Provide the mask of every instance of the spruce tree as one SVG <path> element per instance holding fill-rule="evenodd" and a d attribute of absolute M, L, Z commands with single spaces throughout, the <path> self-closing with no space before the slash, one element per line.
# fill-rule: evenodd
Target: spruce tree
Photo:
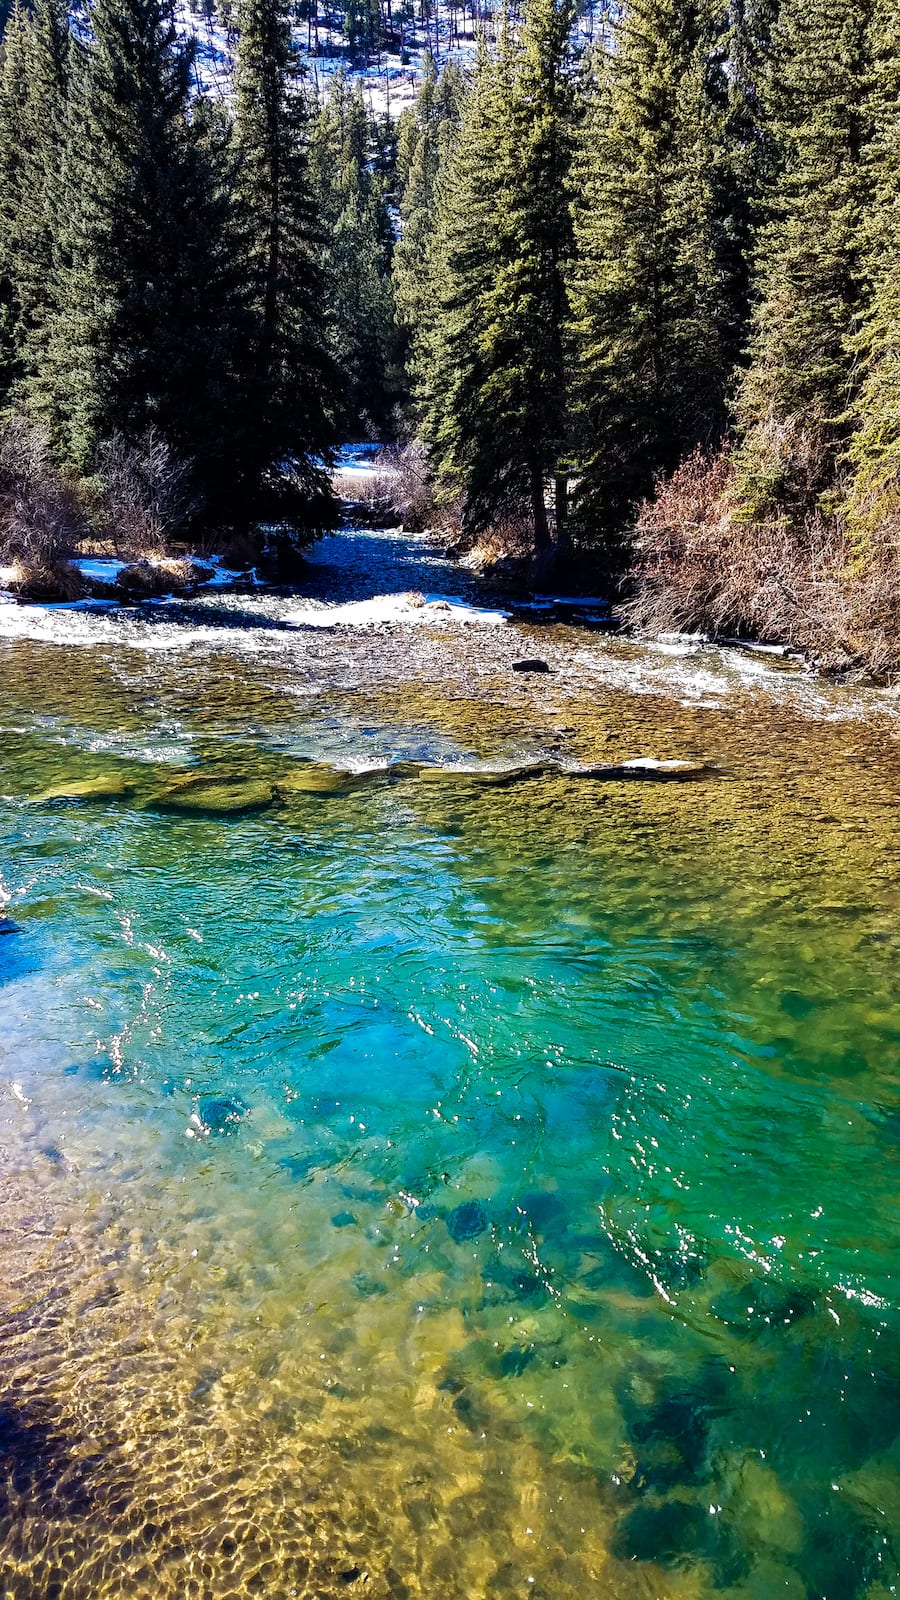
<path fill-rule="evenodd" d="M 81 471 L 91 471 L 100 446 L 115 434 L 134 442 L 153 427 L 196 467 L 198 487 L 212 500 L 220 500 L 233 461 L 230 394 L 234 327 L 239 320 L 228 185 L 222 150 L 203 115 L 187 118 L 192 46 L 179 41 L 169 0 L 96 0 L 90 15 L 91 40 L 68 97 L 66 142 L 61 178 L 62 206 L 55 231 L 48 313 L 37 332 L 23 386 L 31 409 L 45 421 L 61 458 Z"/>
<path fill-rule="evenodd" d="M 348 432 L 380 436 L 390 429 L 390 415 L 397 388 L 392 291 L 390 275 L 393 235 L 380 176 L 372 170 L 370 128 L 360 82 L 340 73 L 333 78 L 315 127 L 312 156 L 314 185 L 325 228 L 324 293 L 329 322 L 330 347 L 344 386 L 343 423 Z"/>
<path fill-rule="evenodd" d="M 735 368 L 745 353 L 751 310 L 752 252 L 764 197 L 772 181 L 778 152 L 768 126 L 767 110 L 771 94 L 772 46 L 781 0 L 730 0 L 728 27 L 722 41 L 718 72 L 713 71 L 712 91 L 722 109 L 721 142 L 716 154 L 715 174 L 720 199 L 722 252 L 730 310 L 730 324 L 725 331 L 728 365 Z"/>
<path fill-rule="evenodd" d="M 301 60 L 292 40 L 290 14 L 285 0 L 242 0 L 238 10 L 239 38 L 235 68 L 236 143 L 239 160 L 239 194 L 246 226 L 248 279 L 253 318 L 252 351 L 248 387 L 247 444 L 272 510 L 321 521 L 330 515 L 330 492 L 324 463 L 335 439 L 335 373 L 327 349 L 321 252 L 323 236 L 315 205 L 309 167 L 310 113 Z"/>
<path fill-rule="evenodd" d="M 851 413 L 855 429 L 850 446 L 852 480 L 846 509 L 852 533 L 863 548 L 875 531 L 900 515 L 900 119 L 900 17 L 892 0 L 876 0 L 870 28 L 870 107 L 872 138 L 864 154 L 868 193 L 859 241 L 860 291 L 865 310 L 860 330 L 849 342 L 849 354 L 856 364 L 857 389 Z"/>
<path fill-rule="evenodd" d="M 393 283 L 398 325 L 402 333 L 405 355 L 409 352 L 416 330 L 427 313 L 427 267 L 428 249 L 435 222 L 435 196 L 437 177 L 441 164 L 447 162 L 458 127 L 463 91 L 461 73 L 451 62 L 438 77 L 430 52 L 414 107 L 404 110 L 399 122 L 397 171 L 400 194 L 400 235 L 393 254 Z"/>
<path fill-rule="evenodd" d="M 768 218 L 760 232 L 755 261 L 755 308 L 748 368 L 739 388 L 736 411 L 743 442 L 738 456 L 739 489 L 747 517 L 797 516 L 833 485 L 847 441 L 854 361 L 847 340 L 857 311 L 858 242 L 866 188 L 863 148 L 866 142 L 866 0 L 784 0 L 774 36 L 768 124 L 775 148 L 775 170 L 766 198 Z"/>
<path fill-rule="evenodd" d="M 475 532 L 500 513 L 527 517 L 532 526 L 539 565 L 546 566 L 550 548 L 545 492 L 548 478 L 555 472 L 563 442 L 565 405 L 562 337 L 565 304 L 564 265 L 571 244 L 566 187 L 571 147 L 571 83 L 567 56 L 572 13 L 566 0 L 528 0 L 521 34 L 514 40 L 505 26 L 495 52 L 481 44 L 472 90 L 464 103 L 458 140 L 438 180 L 435 231 L 429 254 L 429 303 L 415 357 L 421 428 L 443 497 L 461 501 L 464 524 Z"/>
<path fill-rule="evenodd" d="M 17 4 L 5 37 L 0 75 L 0 307 L 0 369 L 6 374 L 0 385 L 8 389 L 20 381 L 28 367 L 30 347 L 46 316 L 54 226 L 63 202 L 59 190 L 70 45 L 67 10 L 64 0 L 37 0 L 31 12 Z"/>
<path fill-rule="evenodd" d="M 576 256 L 570 280 L 575 445 L 581 471 L 576 506 L 581 527 L 615 560 L 621 533 L 658 472 L 671 470 L 693 447 L 714 442 L 724 426 L 730 308 L 716 163 L 723 131 L 710 74 L 715 71 L 721 17 L 708 0 L 627 0 L 612 48 L 600 50 L 596 64 L 597 86 L 585 125 L 575 204 Z"/>

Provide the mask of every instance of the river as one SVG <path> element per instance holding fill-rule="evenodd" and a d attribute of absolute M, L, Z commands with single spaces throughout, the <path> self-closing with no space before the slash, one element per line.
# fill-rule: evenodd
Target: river
<path fill-rule="evenodd" d="M 293 592 L 238 585 L 131 610 L 0 605 L 0 1315 L 0 1590 L 17 1600 L 371 1596 L 410 1600 L 708 1600 L 883 1600 L 900 1584 L 900 998 L 899 703 L 887 692 L 826 684 L 785 657 L 682 640 L 644 646 L 605 634 L 600 604 L 510 607 L 422 539 L 373 528 L 322 540 Z M 690 763 L 690 782 L 585 775 L 637 758 Z"/>

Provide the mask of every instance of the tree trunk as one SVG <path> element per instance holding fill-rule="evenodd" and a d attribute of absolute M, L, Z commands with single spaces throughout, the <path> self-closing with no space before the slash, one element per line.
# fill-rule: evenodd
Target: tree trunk
<path fill-rule="evenodd" d="M 538 464 L 533 464 L 531 470 L 531 497 L 535 544 L 535 556 L 533 568 L 533 580 L 536 587 L 541 587 L 551 576 L 555 562 L 555 552 L 550 536 L 544 492 L 543 475 Z"/>
<path fill-rule="evenodd" d="M 568 473 L 557 473 L 555 479 L 556 535 L 556 547 L 558 556 L 565 556 L 570 549 L 570 539 L 568 495 Z"/>

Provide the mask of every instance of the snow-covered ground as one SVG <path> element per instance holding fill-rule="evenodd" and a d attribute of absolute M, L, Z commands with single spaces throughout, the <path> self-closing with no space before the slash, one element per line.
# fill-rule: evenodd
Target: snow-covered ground
<path fill-rule="evenodd" d="M 315 15 L 295 27 L 295 38 L 318 96 L 325 95 L 330 78 L 343 69 L 362 80 L 366 101 L 374 115 L 396 119 L 415 99 L 429 52 L 440 68 L 451 60 L 464 67 L 473 61 L 480 29 L 490 37 L 497 12 L 486 4 L 474 3 L 471 8 L 445 0 L 432 4 L 417 5 L 416 11 L 431 14 L 401 17 L 404 7 L 398 5 L 396 14 L 387 8 L 393 24 L 390 46 L 367 54 L 350 54 L 342 27 L 342 13 L 323 4 L 316 7 Z M 222 22 L 213 0 L 208 0 L 208 10 L 191 6 L 190 0 L 180 0 L 180 20 L 183 30 L 194 35 L 197 42 L 197 87 L 227 97 L 236 36 Z M 586 0 L 576 26 L 576 40 L 585 46 L 601 36 L 615 0 Z M 516 18 L 515 0 L 509 11 Z"/>

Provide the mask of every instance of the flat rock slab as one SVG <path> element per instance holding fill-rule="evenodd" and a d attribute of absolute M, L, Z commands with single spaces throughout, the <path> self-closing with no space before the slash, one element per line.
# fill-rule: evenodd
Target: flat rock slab
<path fill-rule="evenodd" d="M 505 769 L 423 766 L 418 773 L 419 780 L 427 783 L 442 784 L 466 783 L 489 787 L 507 787 L 519 782 L 542 777 L 549 769 L 540 763 Z"/>
<path fill-rule="evenodd" d="M 125 798 L 134 793 L 136 785 L 120 775 L 111 774 L 78 780 L 73 780 L 52 786 L 33 797 L 32 804 L 40 804 L 54 802 L 86 802 Z"/>
<path fill-rule="evenodd" d="M 687 781 L 711 775 L 712 770 L 707 764 L 681 760 L 657 760 L 653 758 L 639 758 L 631 761 L 576 769 L 574 776 L 597 781 Z"/>
<path fill-rule="evenodd" d="M 391 769 L 386 766 L 379 766 L 355 772 L 336 768 L 320 763 L 298 763 L 296 770 L 279 779 L 276 785 L 278 795 L 286 797 L 297 794 L 344 795 L 387 779 L 391 776 Z"/>

